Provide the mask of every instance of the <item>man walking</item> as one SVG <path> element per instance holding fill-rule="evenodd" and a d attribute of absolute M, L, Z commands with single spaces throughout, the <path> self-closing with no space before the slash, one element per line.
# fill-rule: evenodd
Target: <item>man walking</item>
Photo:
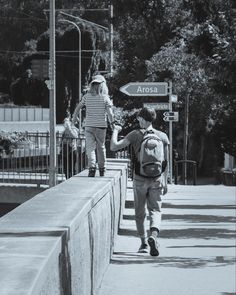
<path fill-rule="evenodd" d="M 114 127 L 110 147 L 113 152 L 131 145 L 133 148 L 135 156 L 133 161 L 134 167 L 133 186 L 134 194 L 135 216 L 137 231 L 141 241 L 141 245 L 138 251 L 140 253 L 148 253 L 148 244 L 149 244 L 151 256 L 158 256 L 159 254 L 157 238 L 160 231 L 161 217 L 161 209 L 162 201 L 161 196 L 167 193 L 168 154 L 169 152 L 169 140 L 166 134 L 153 128 L 152 124 L 156 118 L 156 113 L 154 109 L 145 107 L 138 113 L 137 118 L 139 122 L 140 129 L 132 131 L 122 139 L 118 141 L 118 134 L 122 128 L 116 124 Z M 149 213 L 150 221 L 150 234 L 148 238 L 145 232 L 146 204 Z M 149 157 L 149 162 L 145 164 L 145 160 Z"/>

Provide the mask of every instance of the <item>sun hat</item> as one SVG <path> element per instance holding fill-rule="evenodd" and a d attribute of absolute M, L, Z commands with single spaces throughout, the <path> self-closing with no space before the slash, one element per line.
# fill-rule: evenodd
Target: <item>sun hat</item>
<path fill-rule="evenodd" d="M 106 82 L 105 78 L 101 75 L 96 75 L 92 77 L 92 79 L 91 83 L 99 83 Z"/>

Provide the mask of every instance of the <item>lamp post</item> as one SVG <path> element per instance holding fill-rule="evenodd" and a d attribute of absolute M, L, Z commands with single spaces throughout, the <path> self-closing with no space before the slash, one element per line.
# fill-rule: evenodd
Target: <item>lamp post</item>
<path fill-rule="evenodd" d="M 72 24 L 77 29 L 79 36 L 79 42 L 78 46 L 79 56 L 79 74 L 78 93 L 79 101 L 80 103 L 81 97 L 81 83 L 82 85 L 81 78 L 81 31 L 77 24 L 71 21 L 65 19 L 61 19 L 58 21 L 63 22 L 64 22 Z M 80 109 L 80 113 L 79 117 L 80 115 L 79 126 L 79 131 L 81 134 L 81 129 L 82 125 L 81 122 L 82 120 L 81 115 L 81 111 Z"/>

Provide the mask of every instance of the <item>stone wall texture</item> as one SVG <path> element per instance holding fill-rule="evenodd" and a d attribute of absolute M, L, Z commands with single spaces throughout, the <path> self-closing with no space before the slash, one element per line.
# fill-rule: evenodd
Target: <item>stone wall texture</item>
<path fill-rule="evenodd" d="M 21 295 L 25 294 L 32 295 L 52 295 L 56 294 L 65 295 L 96 295 L 104 274 L 109 264 L 126 195 L 128 166 L 126 161 L 108 160 L 106 176 L 102 177 L 88 178 L 86 170 L 62 183 L 52 188 L 45 190 L 21 205 L 0 219 L 0 275 L 1 295 Z"/>

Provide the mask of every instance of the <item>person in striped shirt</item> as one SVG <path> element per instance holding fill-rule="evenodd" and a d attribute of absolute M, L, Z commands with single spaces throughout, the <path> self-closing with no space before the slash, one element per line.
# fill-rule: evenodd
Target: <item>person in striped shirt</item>
<path fill-rule="evenodd" d="M 107 123 L 107 117 L 112 126 L 114 119 L 114 115 L 112 109 L 112 103 L 108 93 L 108 89 L 105 78 L 101 75 L 94 75 L 90 84 L 90 89 L 82 98 L 82 99 L 76 107 L 72 117 L 72 122 L 75 123 L 79 115 L 80 109 L 85 106 L 86 109 L 85 124 L 86 154 L 88 159 L 89 177 L 94 177 L 96 173 L 96 153 L 97 155 L 97 159 L 99 171 L 100 176 L 104 176 L 105 171 L 106 167 L 106 152 L 105 145 L 106 131 L 108 126 Z"/>

